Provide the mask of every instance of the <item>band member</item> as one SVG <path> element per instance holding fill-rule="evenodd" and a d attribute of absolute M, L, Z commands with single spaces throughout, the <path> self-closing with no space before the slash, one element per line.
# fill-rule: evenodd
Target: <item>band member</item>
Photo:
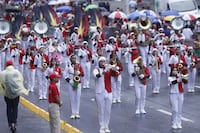
<path fill-rule="evenodd" d="M 49 107 L 48 107 L 50 123 L 50 129 L 51 133 L 59 133 L 61 132 L 60 125 L 60 106 L 62 106 L 62 102 L 60 96 L 60 94 L 56 85 L 56 84 L 58 81 L 60 77 L 61 76 L 55 73 L 52 73 L 48 76 L 50 80 L 50 84 L 48 88 L 48 97 Z"/>
<path fill-rule="evenodd" d="M 175 129 L 180 129 L 182 128 L 181 121 L 182 111 L 182 107 L 184 99 L 184 93 L 183 84 L 187 82 L 187 80 L 180 75 L 182 75 L 176 67 L 172 67 L 171 70 L 169 78 L 168 76 L 168 80 L 170 87 L 170 103 L 172 110 L 172 128 Z"/>
<path fill-rule="evenodd" d="M 112 96 L 111 79 L 111 71 L 106 66 L 106 58 L 102 56 L 102 57 L 99 58 L 98 62 L 98 66 L 93 70 L 93 74 L 95 79 L 96 99 L 98 111 L 98 116 L 100 128 L 99 132 L 102 133 L 108 133 L 110 132 L 109 127 L 110 117 L 112 102 Z"/>
<path fill-rule="evenodd" d="M 153 93 L 159 93 L 160 91 L 160 86 L 161 72 L 161 68 L 162 60 L 160 56 L 158 55 L 158 51 L 155 47 L 153 50 L 153 52 L 149 59 L 149 65 L 151 70 L 152 82 Z"/>
<path fill-rule="evenodd" d="M 30 58 L 31 56 L 29 67 L 30 65 L 30 88 L 31 86 L 30 91 L 33 92 L 34 92 L 35 84 L 36 71 L 36 67 L 34 66 L 35 54 L 34 55 L 35 50 L 33 49 L 31 49 L 31 51 Z"/>
<path fill-rule="evenodd" d="M 147 44 L 148 38 L 146 33 L 144 32 L 146 31 L 140 30 L 138 35 L 137 38 L 139 49 L 141 56 L 142 56 L 144 65 L 146 66 L 147 62 Z"/>
<path fill-rule="evenodd" d="M 31 74 L 30 66 L 30 62 L 32 58 L 31 55 L 31 50 L 32 49 L 28 48 L 26 49 L 26 53 L 23 57 L 22 62 L 24 65 L 24 73 L 25 71 L 24 76 L 26 80 L 26 82 L 25 82 L 27 87 L 29 91 L 33 91 L 31 90 L 30 77 L 31 79 L 30 72 Z"/>
<path fill-rule="evenodd" d="M 187 66 L 185 58 L 183 55 L 181 55 L 180 47 L 177 47 L 175 51 L 175 54 L 170 57 L 169 61 L 169 65 L 171 68 L 174 67 L 178 67 L 180 65 L 184 66 L 183 67 Z"/>
<path fill-rule="evenodd" d="M 103 53 L 101 48 L 98 48 L 96 52 L 95 53 L 94 55 L 93 53 L 92 62 L 94 65 L 94 66 L 98 66 L 98 60 L 102 55 L 103 57 Z"/>
<path fill-rule="evenodd" d="M 11 54 L 12 60 L 14 64 L 14 65 L 23 75 L 23 69 L 22 58 L 25 53 L 23 49 L 21 47 L 20 49 L 21 42 L 19 41 L 17 41 L 11 45 Z"/>
<path fill-rule="evenodd" d="M 73 45 L 78 45 L 79 43 L 78 31 L 78 27 L 74 27 L 74 32 L 71 34 L 70 39 Z"/>
<path fill-rule="evenodd" d="M 46 70 L 49 64 L 49 57 L 45 54 L 44 53 L 44 48 L 42 45 L 39 49 L 38 53 L 35 57 L 34 62 L 34 66 L 36 67 L 37 73 L 37 79 L 39 86 L 38 85 L 39 91 L 39 98 L 40 100 L 45 99 L 47 99 L 46 94 L 47 96 L 47 83 L 46 74 Z"/>
<path fill-rule="evenodd" d="M 50 73 L 55 73 L 61 77 L 62 75 L 62 71 L 60 67 L 59 68 L 59 64 L 56 58 L 51 58 L 50 63 L 47 69 L 46 74 L 47 79 L 49 79 L 48 75 L 52 74 Z M 60 93 L 60 80 L 58 80 L 58 83 L 57 81 L 56 85 Z"/>
<path fill-rule="evenodd" d="M 89 48 L 88 46 L 88 42 L 87 41 L 83 41 L 82 46 L 82 47 L 83 48 L 79 49 L 79 53 L 78 54 L 80 58 L 80 63 L 83 68 L 84 74 L 85 72 L 83 79 L 83 88 L 90 88 L 90 80 L 91 64 L 92 56 L 92 52 Z"/>
<path fill-rule="evenodd" d="M 118 51 L 118 48 L 115 41 L 115 37 L 112 36 L 110 37 L 109 38 L 108 44 L 107 42 L 105 49 L 106 51 L 106 57 L 108 61 L 110 58 L 111 53 L 114 52 Z"/>
<path fill-rule="evenodd" d="M 135 99 L 136 106 L 136 110 L 135 114 L 141 114 L 139 113 L 146 114 L 145 108 L 146 94 L 147 81 L 145 80 L 150 77 L 150 73 L 148 68 L 145 66 L 144 66 L 143 62 L 143 58 L 140 56 L 134 60 L 134 64 L 136 64 L 135 68 L 135 72 L 131 75 L 135 76 L 135 87 L 136 101 Z"/>
<path fill-rule="evenodd" d="M 187 65 L 188 64 L 187 68 L 188 68 L 189 75 L 188 79 L 188 83 L 187 86 L 188 84 L 187 90 L 188 88 L 188 92 L 194 92 L 195 90 L 194 91 L 195 85 L 196 76 L 197 70 L 197 65 L 198 59 L 196 55 L 194 55 L 193 47 L 189 46 L 191 47 L 188 47 L 188 52 L 186 56 L 185 55 L 186 61 Z"/>
<path fill-rule="evenodd" d="M 77 63 L 76 56 L 74 55 L 73 54 L 70 58 L 70 64 L 66 65 L 64 72 L 64 77 L 67 83 L 67 86 L 69 90 L 70 99 L 71 109 L 72 114 L 71 114 L 70 118 L 73 119 L 80 119 L 80 112 L 79 114 L 80 109 L 80 105 L 81 89 L 81 79 L 84 75 L 82 66 L 81 65 Z"/>
<path fill-rule="evenodd" d="M 118 58 L 117 54 L 116 53 L 112 53 L 114 54 L 111 54 L 110 60 L 111 70 L 111 81 L 113 93 L 113 98 L 112 102 L 115 103 L 121 103 L 121 91 L 122 79 L 121 72 L 123 71 L 123 67 L 121 62 Z"/>

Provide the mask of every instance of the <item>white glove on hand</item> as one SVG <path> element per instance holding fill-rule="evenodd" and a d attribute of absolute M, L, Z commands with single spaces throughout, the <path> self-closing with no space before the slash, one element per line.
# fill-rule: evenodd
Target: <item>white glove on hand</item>
<path fill-rule="evenodd" d="M 144 77 L 144 74 L 140 74 L 139 77 L 141 79 L 145 78 Z"/>
<path fill-rule="evenodd" d="M 72 86 L 74 83 L 74 82 L 71 78 L 69 82 Z"/>
<path fill-rule="evenodd" d="M 139 72 L 140 69 L 137 65 L 135 68 L 135 72 Z"/>
<path fill-rule="evenodd" d="M 75 71 L 75 75 L 80 75 L 80 71 Z"/>

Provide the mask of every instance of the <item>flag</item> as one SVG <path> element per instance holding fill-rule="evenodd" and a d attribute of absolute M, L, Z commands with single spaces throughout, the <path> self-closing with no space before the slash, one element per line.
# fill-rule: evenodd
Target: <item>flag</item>
<path fill-rule="evenodd" d="M 94 24 L 102 29 L 105 27 L 105 21 L 103 16 L 100 10 L 98 9 L 90 9 L 92 10 L 88 10 L 87 13 L 90 17 L 90 20 L 91 24 Z"/>

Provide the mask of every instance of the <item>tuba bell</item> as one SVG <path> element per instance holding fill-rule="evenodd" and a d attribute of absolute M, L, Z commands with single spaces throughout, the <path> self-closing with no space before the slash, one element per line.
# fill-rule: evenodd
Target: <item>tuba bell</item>
<path fill-rule="evenodd" d="M 143 30 L 149 30 L 147 29 L 151 28 L 152 24 L 151 19 L 150 21 L 149 17 L 145 16 L 141 16 L 138 21 L 138 27 L 142 29 Z"/>
<path fill-rule="evenodd" d="M 48 24 L 44 21 L 38 20 L 40 21 L 38 21 L 35 23 L 33 28 L 36 33 L 41 34 L 45 34 L 48 30 Z"/>
<path fill-rule="evenodd" d="M 11 33 L 11 25 L 8 21 L 4 20 L 0 20 L 0 35 L 5 35 L 9 33 L 10 31 Z"/>
<path fill-rule="evenodd" d="M 175 18 L 171 20 L 171 25 L 174 30 L 181 30 L 185 25 L 185 21 L 180 17 L 175 17 Z"/>

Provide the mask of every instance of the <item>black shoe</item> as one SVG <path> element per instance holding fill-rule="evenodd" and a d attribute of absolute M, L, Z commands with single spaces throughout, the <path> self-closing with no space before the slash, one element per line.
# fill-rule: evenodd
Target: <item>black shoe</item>
<path fill-rule="evenodd" d="M 15 133 L 16 131 L 16 124 L 14 123 L 13 122 L 10 126 L 10 131 L 11 129 L 12 133 Z"/>

